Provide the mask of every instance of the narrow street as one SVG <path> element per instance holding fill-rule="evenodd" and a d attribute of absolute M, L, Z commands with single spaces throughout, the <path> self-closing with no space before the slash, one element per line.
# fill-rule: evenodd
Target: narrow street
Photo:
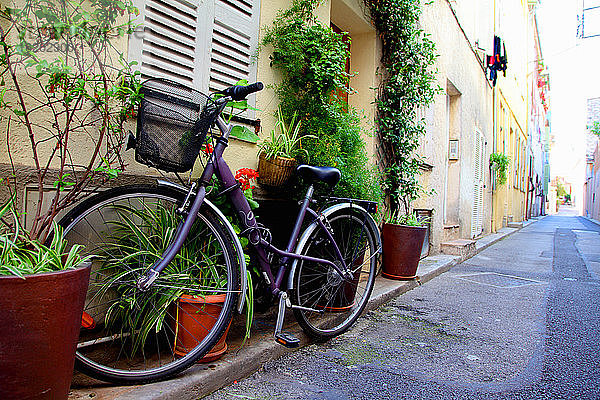
<path fill-rule="evenodd" d="M 497 243 L 446 273 L 364 316 L 349 332 L 329 342 L 310 346 L 270 363 L 248 378 L 210 395 L 206 399 L 562 399 L 600 399 L 600 393 L 600 239 L 600 227 L 567 209 L 557 215 L 544 218 Z"/>

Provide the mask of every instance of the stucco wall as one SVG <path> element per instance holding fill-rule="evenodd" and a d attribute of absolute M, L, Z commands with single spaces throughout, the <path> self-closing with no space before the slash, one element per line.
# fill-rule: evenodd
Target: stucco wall
<path fill-rule="evenodd" d="M 437 82 L 446 92 L 436 96 L 435 103 L 426 111 L 427 131 L 420 150 L 427 163 L 434 167 L 429 171 L 425 171 L 422 176 L 422 182 L 426 188 L 435 189 L 435 194 L 424 197 L 417 202 L 416 207 L 433 209 L 432 241 L 434 250 L 438 251 L 441 242 L 445 240 L 470 237 L 471 221 L 474 194 L 473 181 L 474 168 L 473 149 L 475 130 L 480 131 L 484 136 L 486 142 L 491 143 L 492 133 L 492 90 L 485 77 L 484 71 L 456 16 L 446 0 L 438 0 L 423 7 L 422 26 L 436 44 L 436 52 L 439 56 L 435 66 L 438 71 Z M 448 161 L 448 139 L 459 139 L 459 159 L 455 161 Z M 490 193 L 487 187 L 484 191 L 484 221 L 489 220 Z M 448 199 L 446 216 L 457 219 L 444 221 L 444 197 Z M 452 95 L 451 106 L 447 107 L 446 93 Z M 489 157 L 489 145 L 484 152 L 484 159 Z M 490 180 L 486 168 L 484 181 Z M 484 230 L 489 231 L 488 224 L 484 223 Z M 459 225 L 458 229 L 453 227 L 454 222 Z M 453 88 L 449 93 L 447 88 Z"/>
<path fill-rule="evenodd" d="M 349 96 L 349 104 L 363 115 L 362 123 L 367 149 L 373 163 L 375 163 L 374 117 L 375 113 L 374 103 L 375 95 L 373 88 L 377 86 L 378 79 L 376 74 L 381 52 L 379 43 L 374 30 L 364 15 L 364 8 L 359 0 L 335 0 L 322 2 L 316 12 L 318 19 L 327 27 L 333 18 L 338 26 L 350 33 L 353 41 L 352 46 L 351 71 L 357 73 L 351 80 L 351 86 L 357 91 Z M 271 67 L 269 57 L 271 49 L 262 47 L 254 59 L 257 70 L 257 80 L 265 83 L 265 89 L 256 95 L 257 118 L 261 120 L 262 131 L 258 134 L 262 139 L 268 136 L 275 125 L 274 114 L 278 105 L 278 100 L 271 85 L 278 83 L 280 79 L 279 73 Z M 17 126 L 12 122 L 10 135 L 11 155 L 20 177 L 28 177 L 28 181 L 33 182 L 37 179 L 31 172 L 33 162 L 26 129 Z M 245 167 L 257 168 L 258 145 L 231 138 L 230 146 L 225 153 L 225 158 L 233 171 Z M 115 185 L 125 181 L 136 181 L 135 176 L 140 176 L 140 181 L 150 177 L 163 175 L 156 170 L 137 163 L 134 159 L 134 150 L 122 153 L 127 166 L 127 177 L 111 183 Z M 263 38 L 264 28 L 270 26 L 280 10 L 290 7 L 291 0 L 261 0 L 259 41 Z M 83 135 L 70 138 L 75 163 L 85 164 L 93 149 L 93 142 Z M 129 54 L 129 39 L 125 37 L 114 41 L 115 50 L 125 55 Z M 24 91 L 36 99 L 40 97 L 39 89 L 34 82 L 29 81 L 24 84 Z M 10 171 L 8 153 L 3 151 L 0 155 L 0 171 Z M 51 145 L 41 145 L 38 150 L 41 159 L 46 159 L 52 150 Z M 40 115 L 34 120 L 41 125 L 47 125 L 51 122 Z M 56 177 L 55 171 L 48 176 L 47 184 L 51 188 Z M 0 135 L 0 146 L 5 148 L 7 135 Z M 135 120 L 128 122 L 128 129 L 135 133 Z M 200 174 L 201 170 L 198 165 L 193 172 L 194 177 Z M 0 132 L 6 132 L 6 121 L 0 125 Z M 48 53 L 48 57 L 56 57 L 57 53 Z"/>

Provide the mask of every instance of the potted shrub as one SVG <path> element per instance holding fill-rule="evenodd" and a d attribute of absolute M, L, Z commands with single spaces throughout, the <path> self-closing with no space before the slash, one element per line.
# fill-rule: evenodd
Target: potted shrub
<path fill-rule="evenodd" d="M 396 215 L 386 219 L 382 229 L 383 252 L 383 266 L 382 275 L 387 278 L 398 280 L 409 280 L 415 278 L 420 259 L 421 251 L 427 231 L 426 225 L 427 221 L 419 218 L 414 214 L 399 215 L 401 216 Z"/>
<path fill-rule="evenodd" d="M 146 344 L 152 332 L 166 331 L 170 337 L 170 345 L 175 355 L 184 356 L 207 336 L 221 311 L 226 296 L 218 292 L 226 287 L 227 282 L 214 266 L 220 247 L 211 246 L 213 238 L 203 234 L 205 226 L 200 223 L 194 225 L 186 241 L 174 260 L 160 273 L 160 283 L 142 292 L 136 287 L 128 284 L 126 277 L 140 274 L 146 270 L 148 264 L 160 258 L 171 242 L 180 220 L 175 208 L 170 208 L 157 201 L 141 208 L 136 205 L 120 204 L 112 206 L 115 213 L 114 220 L 107 221 L 109 236 L 102 250 L 109 254 L 119 254 L 120 258 L 106 257 L 99 270 L 100 279 L 96 284 L 95 296 L 99 299 L 111 298 L 110 307 L 102 314 L 106 332 L 128 337 L 129 341 L 124 348 L 127 357 L 132 360 L 144 353 Z M 249 202 L 253 205 L 251 180 L 256 178 L 256 172 L 245 167 L 235 173 Z M 217 344 L 198 362 L 214 361 L 224 354 L 227 349 L 226 341 L 227 331 Z M 246 299 L 246 339 L 249 335 L 253 314 L 253 291 L 249 288 Z M 217 204 L 225 202 L 224 195 L 211 197 Z M 248 273 L 249 287 L 253 286 L 251 277 Z M 219 192 L 216 187 L 210 193 Z"/>
<path fill-rule="evenodd" d="M 0 398 L 42 398 L 67 399 L 72 376 L 77 343 L 90 272 L 89 264 L 80 255 L 81 248 L 75 245 L 69 249 L 60 229 L 55 223 L 51 241 L 47 246 L 30 239 L 20 226 L 12 199 L 0 209 L 0 294 L 0 383 Z M 7 222 L 9 215 L 12 211 L 12 223 Z"/>
<path fill-rule="evenodd" d="M 302 138 L 315 138 L 311 135 L 301 136 L 300 133 L 301 124 L 297 117 L 297 113 L 295 113 L 287 124 L 282 114 L 281 109 L 277 109 L 277 122 L 275 128 L 270 132 L 270 137 L 259 144 L 260 149 L 259 156 L 258 172 L 259 176 L 258 181 L 261 185 L 276 187 L 280 186 L 286 183 L 293 173 L 297 164 L 296 158 L 301 155 L 308 155 L 307 151 L 301 147 L 301 142 Z M 279 133 L 275 132 L 279 129 Z"/>
<path fill-rule="evenodd" d="M 90 273 L 89 268 L 73 268 L 83 261 L 80 246 L 69 247 L 55 221 L 60 213 L 84 195 L 104 185 L 119 174 L 126 164 L 119 154 L 125 140 L 124 125 L 139 99 L 138 74 L 132 71 L 112 41 L 131 32 L 130 15 L 138 12 L 131 1 L 88 0 L 61 2 L 41 0 L 25 0 L 0 4 L 0 122 L 3 138 L 3 152 L 11 172 L 0 178 L 0 198 L 11 200 L 2 207 L 0 240 L 1 274 L 0 282 L 2 295 L 0 318 L 0 398 L 67 398 L 73 367 L 73 357 L 82 321 L 82 310 Z M 36 205 L 25 203 L 24 192 L 35 198 Z M 18 215 L 17 209 L 27 211 Z"/>

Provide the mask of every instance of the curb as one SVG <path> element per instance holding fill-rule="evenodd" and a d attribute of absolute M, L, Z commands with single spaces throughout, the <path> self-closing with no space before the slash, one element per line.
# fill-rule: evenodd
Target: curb
<path fill-rule="evenodd" d="M 590 217 L 584 216 L 582 216 L 582 217 L 591 222 L 596 224 L 596 225 L 600 226 L 600 221 L 597 220 Z"/>
<path fill-rule="evenodd" d="M 138 386 L 77 388 L 72 390 L 68 400 L 77 400 L 95 398 L 99 399 L 122 400 L 144 399 L 149 400 L 193 400 L 201 398 L 221 388 L 229 385 L 250 375 L 260 369 L 264 363 L 296 350 L 283 347 L 273 340 L 272 331 L 275 321 L 272 313 L 267 312 L 266 315 L 257 316 L 260 321 L 254 325 L 263 325 L 262 330 L 254 334 L 244 347 L 229 352 L 216 364 L 207 365 L 199 364 L 187 370 L 181 375 L 170 380 Z M 489 234 L 477 240 L 475 251 L 463 257 L 441 254 L 425 257 L 419 264 L 420 275 L 413 281 L 396 281 L 378 278 L 364 312 L 370 311 L 448 271 L 456 265 L 476 255 L 490 246 L 541 219 L 524 221 L 522 228 L 502 228 L 496 233 Z M 286 318 L 286 329 L 296 335 L 300 340 L 300 348 L 312 343 L 309 337 L 305 335 L 290 313 Z M 238 346 L 230 345 L 234 349 Z"/>

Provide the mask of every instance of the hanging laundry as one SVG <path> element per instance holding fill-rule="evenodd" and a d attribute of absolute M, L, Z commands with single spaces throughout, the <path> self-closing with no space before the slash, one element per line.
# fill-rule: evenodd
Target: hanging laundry
<path fill-rule="evenodd" d="M 507 63 L 507 57 L 506 48 L 504 43 L 500 37 L 494 35 L 493 51 L 494 49 L 493 55 L 489 56 L 488 55 L 487 66 L 490 71 L 490 75 L 489 78 L 492 82 L 494 87 L 496 84 L 498 71 L 502 71 L 505 78 L 508 61 Z"/>

